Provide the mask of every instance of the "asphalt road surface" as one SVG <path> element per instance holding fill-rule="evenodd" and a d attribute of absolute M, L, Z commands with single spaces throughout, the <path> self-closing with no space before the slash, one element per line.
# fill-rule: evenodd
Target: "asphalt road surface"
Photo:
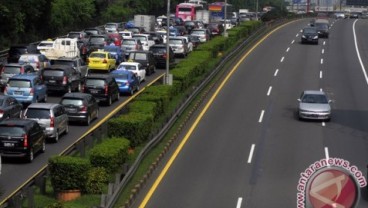
<path fill-rule="evenodd" d="M 229 76 L 203 107 L 187 131 L 183 133 L 181 142 L 156 172 L 134 204 L 134 207 L 163 208 L 263 208 L 271 207 L 282 208 L 297 207 L 297 196 L 301 173 L 317 161 L 324 159 L 340 158 L 362 172 L 357 175 L 367 176 L 368 152 L 368 83 L 363 66 L 368 70 L 368 20 L 359 19 L 356 23 L 353 19 L 332 20 L 329 39 L 320 39 L 318 45 L 300 44 L 301 29 L 309 24 L 308 19 L 293 22 L 277 29 L 262 41 L 233 68 L 229 70 Z M 297 101 L 302 91 L 307 90 L 324 90 L 332 101 L 332 118 L 330 122 L 314 121 L 299 121 L 296 113 Z M 339 207 L 341 190 L 347 188 L 341 183 L 335 183 L 326 187 L 337 199 L 327 207 Z M 355 207 L 368 207 L 368 194 L 365 187 L 356 190 L 361 192 L 359 201 Z"/>

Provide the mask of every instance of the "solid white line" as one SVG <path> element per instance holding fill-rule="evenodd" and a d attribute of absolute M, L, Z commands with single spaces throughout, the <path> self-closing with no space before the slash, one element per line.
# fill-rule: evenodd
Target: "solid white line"
<path fill-rule="evenodd" d="M 327 147 L 324 148 L 326 160 L 330 159 L 329 158 L 329 152 Z M 329 165 L 327 162 L 328 166 L 329 166 Z"/>
<path fill-rule="evenodd" d="M 324 61 L 322 57 L 321 59 L 321 63 L 322 65 Z"/>
<path fill-rule="evenodd" d="M 262 109 L 261 114 L 258 121 L 260 124 L 262 122 L 265 111 L 263 110 Z"/>
<path fill-rule="evenodd" d="M 290 48 L 289 46 L 286 51 L 287 53 L 290 49 Z"/>
<path fill-rule="evenodd" d="M 274 76 L 277 76 L 279 69 L 276 69 L 275 74 L 274 72 Z"/>
<path fill-rule="evenodd" d="M 248 159 L 247 163 L 248 162 L 249 165 L 251 163 L 254 151 L 255 147 L 255 144 L 252 144 Z"/>
<path fill-rule="evenodd" d="M 292 40 L 291 44 L 293 44 L 295 41 L 296 40 Z"/>
<path fill-rule="evenodd" d="M 284 60 L 284 57 L 282 57 L 280 61 L 281 62 L 285 61 Z"/>
<path fill-rule="evenodd" d="M 320 71 L 320 78 L 321 80 L 323 76 L 323 72 L 321 71 Z"/>
<path fill-rule="evenodd" d="M 324 49 L 322 49 L 322 54 L 324 54 Z"/>
<path fill-rule="evenodd" d="M 326 41 L 324 41 L 323 44 L 324 46 L 326 43 Z"/>
<path fill-rule="evenodd" d="M 268 96 L 271 94 L 272 86 L 270 86 L 268 90 L 267 95 Z"/>
<path fill-rule="evenodd" d="M 241 208 L 242 201 L 242 197 L 239 197 L 238 199 L 236 208 Z"/>
<path fill-rule="evenodd" d="M 355 46 L 357 54 L 361 67 L 367 83 L 368 85 L 368 79 L 366 71 L 362 61 L 361 58 L 359 51 L 357 40 L 356 35 L 355 29 L 355 25 L 358 20 L 355 20 L 353 24 L 353 30 L 354 38 Z"/>

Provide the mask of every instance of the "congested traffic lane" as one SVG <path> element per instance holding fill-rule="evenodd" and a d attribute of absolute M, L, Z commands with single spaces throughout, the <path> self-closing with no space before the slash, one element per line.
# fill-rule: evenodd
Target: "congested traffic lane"
<path fill-rule="evenodd" d="M 47 143 L 46 152 L 41 154 L 36 155 L 35 160 L 31 163 L 27 163 L 20 160 L 2 158 L 2 168 L 0 180 L 0 189 L 2 193 L 0 197 L 0 204 L 2 204 L 7 197 L 15 191 L 22 185 L 28 181 L 32 176 L 38 173 L 38 171 L 47 165 L 48 160 L 51 156 L 60 154 L 62 152 L 72 144 L 89 130 L 89 129 L 94 128 L 95 125 L 120 105 L 132 97 L 129 96 L 121 96 L 119 102 L 114 102 L 111 106 L 101 105 L 99 112 L 99 118 L 93 121 L 90 126 L 86 126 L 82 124 L 74 123 L 69 126 L 69 133 L 66 135 L 62 135 L 57 143 Z M 141 89 L 148 84 L 160 76 L 165 73 L 165 70 L 159 69 L 155 73 L 150 76 L 146 77 L 146 81 L 142 83 L 140 87 Z M 59 103 L 61 96 L 62 95 L 52 94 L 48 96 L 48 103 Z"/>
<path fill-rule="evenodd" d="M 348 160 L 366 175 L 367 141 L 368 128 L 364 123 L 368 119 L 367 110 L 368 98 L 364 97 L 367 87 L 355 50 L 353 39 L 352 20 L 339 20 L 332 26 L 329 39 L 321 39 L 319 45 L 300 45 L 300 30 L 307 25 L 308 19 L 286 25 L 273 33 L 253 50 L 238 67 L 229 79 L 225 79 L 224 83 L 205 106 L 189 130 L 183 134 L 183 140 L 154 179 L 149 184 L 144 192 L 136 202 L 134 207 L 267 207 L 295 207 L 297 203 L 298 182 L 303 171 L 316 161 L 326 158 L 336 157 Z M 296 114 L 297 99 L 302 91 L 307 89 L 324 90 L 334 102 L 331 122 L 299 121 Z M 358 23 L 357 28 L 366 32 L 360 32 L 357 39 L 366 37 L 367 30 L 364 23 Z M 362 197 L 358 207 L 368 207 L 366 197 Z M 361 42 L 362 47 L 367 48 L 368 44 Z M 365 189 L 361 189 L 365 195 Z"/>

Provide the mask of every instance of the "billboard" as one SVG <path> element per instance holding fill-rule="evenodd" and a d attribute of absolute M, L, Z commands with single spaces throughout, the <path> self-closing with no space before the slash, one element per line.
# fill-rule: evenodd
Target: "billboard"
<path fill-rule="evenodd" d="M 357 6 L 368 6 L 368 0 L 346 0 L 346 5 Z"/>

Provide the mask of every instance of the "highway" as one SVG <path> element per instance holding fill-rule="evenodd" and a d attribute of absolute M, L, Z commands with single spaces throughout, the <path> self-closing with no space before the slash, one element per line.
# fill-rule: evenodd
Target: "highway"
<path fill-rule="evenodd" d="M 307 19 L 292 22 L 276 29 L 256 45 L 249 53 L 245 54 L 240 62 L 229 69 L 229 73 L 208 98 L 186 131 L 182 133 L 181 139 L 154 174 L 132 207 L 163 208 L 237 208 L 296 207 L 299 178 L 303 172 L 314 163 L 322 159 L 341 158 L 348 161 L 362 172 L 363 176 L 367 176 L 368 152 L 368 97 L 365 96 L 368 90 L 368 81 L 364 71 L 368 69 L 368 20 L 356 19 L 331 20 L 330 38 L 320 40 L 318 45 L 300 45 L 301 29 L 309 23 Z M 332 118 L 330 122 L 314 121 L 299 121 L 296 113 L 297 101 L 302 91 L 309 90 L 324 90 L 332 101 Z M 362 194 L 355 207 L 368 207 L 368 194 L 366 188 L 358 188 Z M 332 203 L 330 207 L 339 207 Z"/>

